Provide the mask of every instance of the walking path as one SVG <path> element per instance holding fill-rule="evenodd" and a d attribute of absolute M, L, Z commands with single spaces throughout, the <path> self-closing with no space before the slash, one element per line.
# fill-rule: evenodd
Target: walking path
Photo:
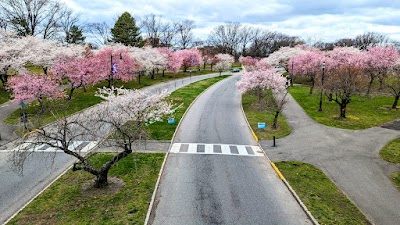
<path fill-rule="evenodd" d="M 267 154 L 272 161 L 282 161 L 295 160 L 310 163 L 318 167 L 343 191 L 374 224 L 394 225 L 399 223 L 400 219 L 400 193 L 392 183 L 388 177 L 389 174 L 400 170 L 400 165 L 391 164 L 383 160 L 379 157 L 379 152 L 388 141 L 400 136 L 400 131 L 376 127 L 364 130 L 356 130 L 358 131 L 340 129 L 329 127 L 319 124 L 310 118 L 306 113 L 290 95 L 288 95 L 288 101 L 285 109 L 283 113 L 292 128 L 292 132 L 289 136 L 277 140 L 277 147 L 272 147 L 271 141 L 260 141 L 260 143 Z"/>

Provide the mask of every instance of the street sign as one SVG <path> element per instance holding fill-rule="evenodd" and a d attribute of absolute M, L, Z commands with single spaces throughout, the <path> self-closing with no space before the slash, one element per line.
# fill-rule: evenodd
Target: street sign
<path fill-rule="evenodd" d="M 117 63 L 112 63 L 112 73 L 114 74 L 118 72 L 118 68 Z"/>
<path fill-rule="evenodd" d="M 259 122 L 258 125 L 258 129 L 264 129 L 265 131 L 266 127 L 266 123 L 264 122 Z"/>
<path fill-rule="evenodd" d="M 19 104 L 21 109 L 24 110 L 26 109 L 26 106 L 24 102 L 22 100 Z"/>
<path fill-rule="evenodd" d="M 175 124 L 175 119 L 173 118 L 168 118 L 168 124 Z"/>

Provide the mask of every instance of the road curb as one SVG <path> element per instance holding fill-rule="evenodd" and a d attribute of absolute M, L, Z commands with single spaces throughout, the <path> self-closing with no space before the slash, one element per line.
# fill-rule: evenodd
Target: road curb
<path fill-rule="evenodd" d="M 263 152 L 265 157 L 266 157 L 269 162 L 271 166 L 274 170 L 278 176 L 282 181 L 288 189 L 299 204 L 302 209 L 306 214 L 309 219 L 311 220 L 314 225 L 319 225 L 318 221 L 316 220 L 308 209 L 304 204 L 296 193 L 290 185 L 286 180 L 280 171 L 276 166 L 270 159 L 267 155 L 265 150 L 263 149 L 261 145 L 258 141 L 259 140 L 255 133 L 251 127 L 244 111 L 243 106 L 241 103 L 241 109 L 246 121 L 247 125 L 251 132 L 258 145 Z"/>
<path fill-rule="evenodd" d="M 207 88 L 202 92 L 198 95 L 196 97 L 191 103 L 183 115 L 178 124 L 172 137 L 169 148 L 167 152 L 160 170 L 158 178 L 152 196 L 149 206 L 144 224 L 144 225 L 148 225 L 150 220 L 151 215 L 153 210 L 155 199 L 158 191 L 161 178 L 165 170 L 165 165 L 171 149 L 172 147 L 173 142 L 176 136 L 177 132 L 180 127 L 183 120 L 188 112 L 191 108 L 193 104 L 197 101 L 200 96 L 210 88 L 220 82 L 218 81 L 212 85 Z M 204 79 L 203 80 L 214 78 L 215 77 L 209 77 Z M 198 80 L 198 81 L 195 82 L 202 81 L 202 80 Z M 179 90 L 178 88 L 174 91 Z"/>

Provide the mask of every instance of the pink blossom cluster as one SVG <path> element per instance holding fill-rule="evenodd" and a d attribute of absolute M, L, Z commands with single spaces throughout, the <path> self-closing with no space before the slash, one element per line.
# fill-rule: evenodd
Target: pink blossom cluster
<path fill-rule="evenodd" d="M 238 88 L 241 93 L 245 93 L 252 90 L 265 90 L 270 89 L 275 93 L 279 93 L 286 90 L 286 78 L 281 76 L 272 69 L 266 70 L 258 70 L 244 73 L 241 78 L 236 84 Z"/>

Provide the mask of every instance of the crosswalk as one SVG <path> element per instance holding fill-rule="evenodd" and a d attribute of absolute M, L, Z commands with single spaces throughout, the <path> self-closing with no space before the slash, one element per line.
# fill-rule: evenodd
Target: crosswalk
<path fill-rule="evenodd" d="M 216 144 L 189 143 L 188 143 L 174 143 L 171 148 L 170 153 L 196 154 L 207 154 L 228 155 L 251 156 L 264 156 L 262 149 L 258 146 L 242 145 Z"/>
<path fill-rule="evenodd" d="M 53 147 L 49 146 L 51 145 L 45 144 L 24 143 L 13 149 L 10 151 L 19 151 L 40 152 L 60 152 L 62 151 L 58 148 Z M 90 150 L 97 145 L 97 142 L 93 141 L 75 141 L 70 144 L 69 149 L 70 150 L 77 152 L 86 152 Z"/>

